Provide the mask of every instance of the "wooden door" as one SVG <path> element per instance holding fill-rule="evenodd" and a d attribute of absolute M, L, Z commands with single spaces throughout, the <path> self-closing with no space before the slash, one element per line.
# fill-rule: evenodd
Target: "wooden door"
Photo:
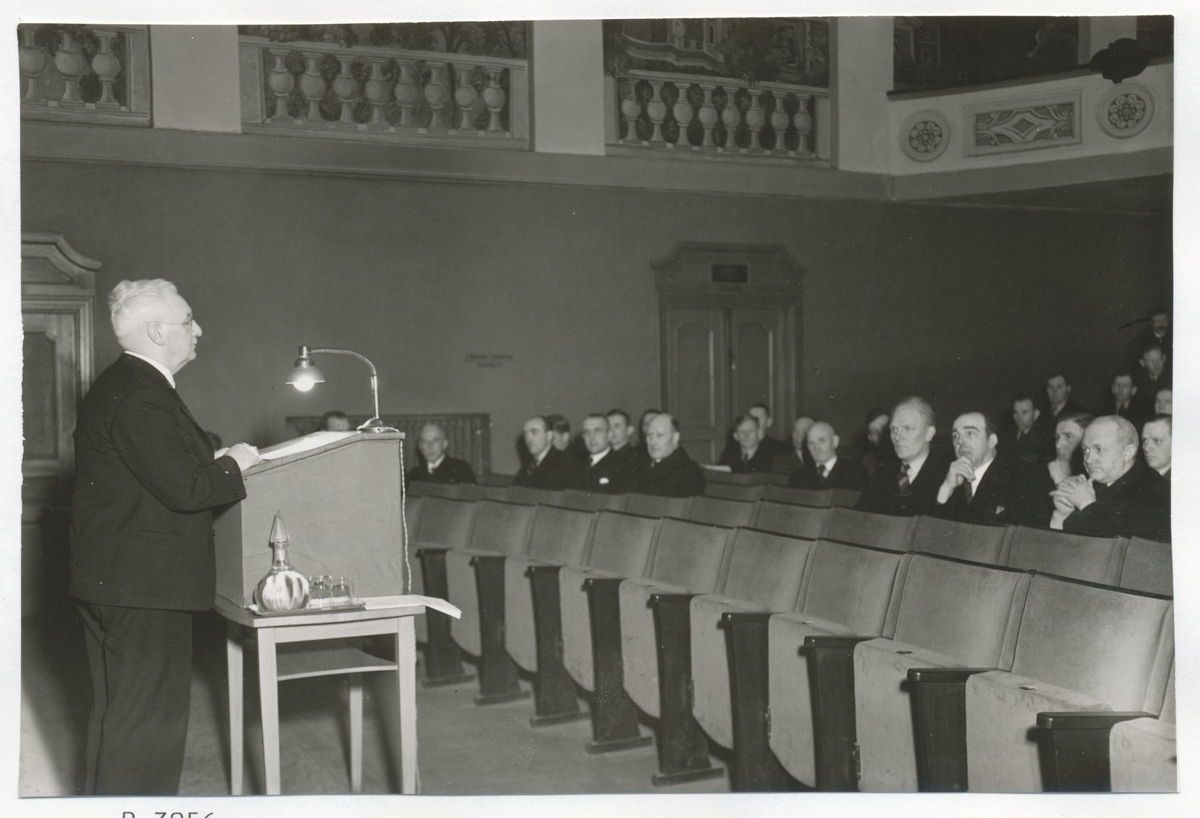
<path fill-rule="evenodd" d="M 728 350 L 727 311 L 717 308 L 668 308 L 665 317 L 665 333 L 668 340 L 666 370 L 668 381 L 665 408 L 676 416 L 681 428 L 681 444 L 692 457 L 702 462 L 715 462 L 719 456 L 725 427 L 728 423 Z"/>
<path fill-rule="evenodd" d="M 785 313 L 781 308 L 751 308 L 729 310 L 730 334 L 730 359 L 729 364 L 731 376 L 730 405 L 731 417 L 735 417 L 758 402 L 770 406 L 773 417 L 786 424 L 784 400 L 785 384 L 782 375 L 788 369 L 787 351 L 782 344 Z M 778 436 L 779 428 L 773 428 L 772 433 Z"/>

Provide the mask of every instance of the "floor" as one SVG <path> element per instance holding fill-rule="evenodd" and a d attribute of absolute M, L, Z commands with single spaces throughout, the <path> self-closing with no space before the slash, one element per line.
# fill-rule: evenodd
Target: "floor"
<path fill-rule="evenodd" d="M 475 684 L 418 691 L 419 778 L 422 794 L 476 794 L 697 793 L 729 792 L 725 776 L 660 789 L 650 785 L 656 762 L 653 746 L 593 757 L 583 751 L 591 737 L 589 720 L 533 729 L 529 724 L 533 704 L 527 699 L 486 707 L 474 706 Z M 22 797 L 77 795 L 83 778 L 83 747 L 91 695 L 80 627 L 70 611 L 61 611 L 42 626 L 23 625 L 22 663 L 22 711 L 19 793 Z M 290 681 L 281 688 L 282 791 L 292 794 L 349 793 L 348 723 L 345 682 L 334 677 Z M 229 763 L 223 623 L 213 613 L 196 617 L 192 710 L 180 795 L 221 795 L 229 793 Z M 379 710 L 380 701 L 393 701 L 367 682 L 364 735 L 364 793 L 397 792 L 398 784 Z M 257 696 L 248 693 L 245 786 L 248 793 L 263 793 L 261 734 L 257 727 Z M 249 675 L 246 689 L 256 690 L 257 680 Z"/>

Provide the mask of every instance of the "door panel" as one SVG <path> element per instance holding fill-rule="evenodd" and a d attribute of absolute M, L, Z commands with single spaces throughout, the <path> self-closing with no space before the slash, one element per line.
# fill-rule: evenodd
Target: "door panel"
<path fill-rule="evenodd" d="M 681 428 L 681 443 L 692 457 L 702 462 L 714 462 L 719 455 L 727 422 L 727 341 L 724 309 L 671 308 L 666 311 L 667 361 L 668 385 L 665 408 L 676 416 Z"/>
<path fill-rule="evenodd" d="M 772 415 L 777 418 L 782 417 L 784 409 L 781 399 L 784 391 L 780 379 L 780 341 L 784 316 L 782 310 L 770 309 L 735 309 L 730 311 L 731 333 L 731 396 L 735 415 L 744 411 L 754 404 L 763 403 L 771 407 Z"/>

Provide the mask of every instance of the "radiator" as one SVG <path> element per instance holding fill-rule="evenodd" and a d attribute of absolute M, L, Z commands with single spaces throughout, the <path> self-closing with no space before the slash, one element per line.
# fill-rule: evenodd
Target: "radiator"
<path fill-rule="evenodd" d="M 418 463 L 417 442 L 421 428 L 428 423 L 436 423 L 445 431 L 448 442 L 448 455 L 467 461 L 478 476 L 490 472 L 490 416 L 485 413 L 475 414 L 426 414 L 386 415 L 380 416 L 384 423 L 405 433 L 405 466 L 410 469 Z M 287 428 L 290 437 L 297 437 L 319 430 L 320 416 L 286 417 Z M 369 419 L 364 415 L 348 415 L 353 428 Z"/>

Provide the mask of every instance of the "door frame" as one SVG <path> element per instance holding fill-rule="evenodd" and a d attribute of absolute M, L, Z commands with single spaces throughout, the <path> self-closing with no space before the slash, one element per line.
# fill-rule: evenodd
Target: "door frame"
<path fill-rule="evenodd" d="M 782 381 L 772 413 L 781 426 L 790 423 L 803 399 L 803 280 L 807 271 L 780 245 L 766 245 L 683 242 L 676 244 L 670 256 L 653 264 L 659 305 L 659 375 L 661 400 L 664 410 L 673 411 L 674 398 L 670 384 L 667 315 L 671 308 L 744 309 L 783 309 L 784 318 L 780 346 L 792 353 L 791 366 L 780 366 Z M 713 265 L 745 265 L 748 274 L 746 283 L 713 282 Z"/>

